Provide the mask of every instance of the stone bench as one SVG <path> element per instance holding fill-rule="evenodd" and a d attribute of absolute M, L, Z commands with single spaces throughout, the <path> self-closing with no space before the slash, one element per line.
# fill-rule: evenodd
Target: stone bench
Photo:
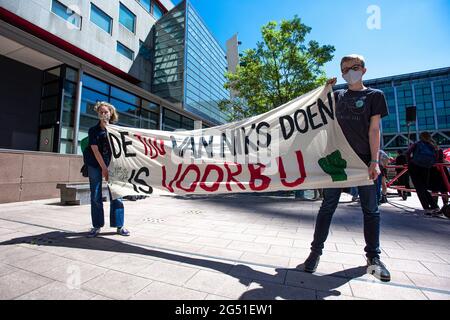
<path fill-rule="evenodd" d="M 62 184 L 57 184 L 56 188 L 60 189 L 60 193 L 61 203 L 65 205 L 81 205 L 90 204 L 90 185 L 87 183 L 60 183 Z M 109 199 L 109 194 L 107 184 L 103 182 L 102 187 L 102 195 L 103 201 Z"/>

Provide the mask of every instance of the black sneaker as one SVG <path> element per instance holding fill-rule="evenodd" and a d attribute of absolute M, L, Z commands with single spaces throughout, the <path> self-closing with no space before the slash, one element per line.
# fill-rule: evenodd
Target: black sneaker
<path fill-rule="evenodd" d="M 311 252 L 307 259 L 305 260 L 304 265 L 304 271 L 310 273 L 314 273 L 316 270 L 318 266 L 320 260 L 320 256 L 318 254 Z"/>
<path fill-rule="evenodd" d="M 380 201 L 381 205 L 383 203 L 387 203 L 388 201 L 387 200 L 387 196 L 386 195 L 382 195 Z"/>
<path fill-rule="evenodd" d="M 391 279 L 390 273 L 387 269 L 385 265 L 381 262 L 379 258 L 368 258 L 367 261 L 367 273 L 374 275 L 377 278 L 383 282 L 389 282 Z"/>

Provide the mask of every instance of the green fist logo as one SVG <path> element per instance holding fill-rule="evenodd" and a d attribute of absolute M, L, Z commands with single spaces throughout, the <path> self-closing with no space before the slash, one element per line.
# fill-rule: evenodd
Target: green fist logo
<path fill-rule="evenodd" d="M 323 171 L 331 176 L 333 182 L 342 181 L 347 181 L 347 176 L 344 169 L 347 167 L 347 161 L 342 158 L 339 150 L 337 150 L 325 157 L 320 159 L 318 162 L 319 166 L 321 167 Z"/>

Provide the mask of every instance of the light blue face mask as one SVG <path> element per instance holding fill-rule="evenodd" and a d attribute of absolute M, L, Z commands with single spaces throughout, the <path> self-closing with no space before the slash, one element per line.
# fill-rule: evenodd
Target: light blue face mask
<path fill-rule="evenodd" d="M 362 71 L 358 70 L 359 71 L 355 71 L 351 69 L 347 72 L 347 73 L 343 75 L 343 77 L 346 82 L 351 85 L 355 84 L 361 81 L 362 79 L 363 74 Z"/>
<path fill-rule="evenodd" d="M 110 115 L 106 114 L 99 114 L 99 116 L 98 116 L 100 120 L 105 122 L 109 122 L 110 118 Z"/>

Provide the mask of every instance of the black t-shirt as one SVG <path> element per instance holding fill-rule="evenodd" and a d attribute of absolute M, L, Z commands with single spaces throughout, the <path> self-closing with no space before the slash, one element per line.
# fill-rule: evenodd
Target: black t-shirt
<path fill-rule="evenodd" d="M 371 155 L 369 139 L 369 134 L 370 118 L 375 115 L 379 115 L 383 117 L 389 114 L 386 101 L 383 91 L 375 89 L 368 88 L 362 91 L 353 91 L 348 89 L 338 90 L 334 92 L 336 103 L 336 117 L 346 138 L 353 149 L 362 160 L 367 164 L 371 159 Z"/>
<path fill-rule="evenodd" d="M 105 129 L 101 129 L 100 122 L 95 126 L 90 128 L 88 133 L 89 137 L 89 143 L 87 152 L 85 154 L 85 163 L 91 166 L 96 167 L 100 167 L 95 157 L 91 148 L 92 144 L 98 146 L 99 151 L 107 167 L 110 162 L 112 154 L 107 137 L 107 132 Z"/>

